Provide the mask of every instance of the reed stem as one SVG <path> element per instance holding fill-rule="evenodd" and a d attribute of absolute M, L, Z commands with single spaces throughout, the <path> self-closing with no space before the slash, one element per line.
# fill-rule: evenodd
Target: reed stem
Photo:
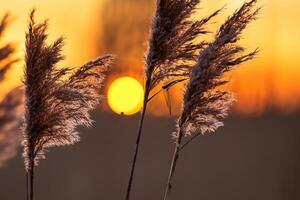
<path fill-rule="evenodd" d="M 33 200 L 34 198 L 34 168 L 33 166 L 30 174 L 30 200 Z"/>
<path fill-rule="evenodd" d="M 29 182 L 28 184 L 29 180 L 29 174 L 26 170 L 26 199 L 29 200 Z"/>
<path fill-rule="evenodd" d="M 180 152 L 180 147 L 182 140 L 183 135 L 181 131 L 179 131 L 179 133 L 178 137 L 176 141 L 176 145 L 174 151 L 173 157 L 172 160 L 170 167 L 168 179 L 165 190 L 164 200 L 167 200 L 172 187 L 172 182 L 176 167 Z"/>
<path fill-rule="evenodd" d="M 27 200 L 33 200 L 34 198 L 34 159 L 31 159 L 30 162 L 29 168 L 27 174 L 26 173 L 27 185 L 26 183 L 27 191 Z"/>
<path fill-rule="evenodd" d="M 140 142 L 142 134 L 142 130 L 145 116 L 146 111 L 148 102 L 148 100 L 150 89 L 149 90 L 150 81 L 147 81 L 146 83 L 144 97 L 143 106 L 137 132 L 137 136 L 135 146 L 135 150 L 132 162 L 131 170 L 126 195 L 126 200 L 129 200 L 130 198 L 131 191 L 135 169 L 137 158 L 139 152 Z"/>

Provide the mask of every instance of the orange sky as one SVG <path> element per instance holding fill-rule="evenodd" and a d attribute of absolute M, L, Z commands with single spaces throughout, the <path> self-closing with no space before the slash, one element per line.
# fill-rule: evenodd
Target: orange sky
<path fill-rule="evenodd" d="M 63 65 L 79 65 L 101 53 L 109 52 L 118 54 L 119 59 L 109 78 L 108 84 L 115 78 L 122 75 L 130 75 L 143 82 L 143 63 L 142 58 L 145 50 L 149 24 L 153 9 L 154 0 L 55 0 L 0 0 L 0 14 L 8 11 L 16 18 L 6 33 L 5 40 L 0 42 L 11 41 L 18 45 L 18 57 L 23 57 L 24 45 L 24 33 L 26 29 L 27 15 L 33 6 L 38 9 L 37 15 L 38 19 L 50 18 L 50 40 L 62 34 L 67 37 L 64 53 L 68 56 Z M 300 108 L 300 59 L 298 47 L 300 46 L 300 17 L 299 13 L 300 1 L 296 0 L 260 0 L 263 9 L 259 20 L 251 24 L 244 34 L 241 43 L 250 50 L 260 46 L 261 52 L 257 59 L 247 63 L 229 76 L 232 82 L 228 87 L 236 92 L 238 100 L 234 110 L 240 113 L 262 113 L 269 105 L 285 113 Z M 227 8 L 220 17 L 216 18 L 213 24 L 209 27 L 211 31 L 215 31 L 216 26 L 244 2 L 240 0 L 204 0 L 196 17 L 204 16 L 218 8 L 225 6 Z M 22 72 L 23 63 L 22 61 L 10 71 L 4 84 L 0 85 L 0 97 L 20 83 Z M 181 88 L 174 88 L 171 92 L 172 102 L 175 113 L 179 111 Z M 157 106 L 161 106 L 164 99 L 162 94 L 150 107 L 151 113 L 156 114 Z"/>

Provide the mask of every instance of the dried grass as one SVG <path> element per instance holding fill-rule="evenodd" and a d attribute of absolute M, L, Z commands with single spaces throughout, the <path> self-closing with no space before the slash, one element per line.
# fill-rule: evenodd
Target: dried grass
<path fill-rule="evenodd" d="M 251 0 L 250 2 L 244 3 L 242 7 L 233 14 L 220 28 L 215 35 L 214 40 L 207 45 L 200 53 L 197 64 L 193 68 L 189 76 L 189 80 L 186 86 L 183 102 L 182 112 L 177 123 L 177 130 L 173 136 L 176 141 L 176 145 L 170 169 L 168 181 L 165 193 L 165 200 L 167 199 L 171 187 L 171 183 L 174 173 L 180 152 L 194 137 L 187 141 L 185 144 L 181 145 L 184 136 L 188 136 L 194 134 L 200 135 L 209 132 L 213 132 L 223 125 L 222 119 L 228 115 L 228 111 L 234 100 L 232 93 L 219 88 L 228 82 L 224 77 L 225 73 L 232 70 L 238 65 L 249 60 L 253 59 L 259 50 L 255 50 L 249 53 L 244 53 L 245 49 L 237 44 L 240 39 L 240 35 L 242 32 L 251 21 L 255 20 L 260 8 L 255 8 L 258 0 Z"/>
<path fill-rule="evenodd" d="M 3 81 L 4 77 L 5 74 L 8 70 L 17 60 L 11 58 L 15 51 L 15 49 L 13 45 L 9 43 L 0 47 L 0 81 Z M 10 23 L 10 16 L 7 12 L 7 14 L 5 14 L 1 20 L 0 25 L 0 38 L 1 40 L 3 36 L 5 31 L 6 31 L 7 27 Z"/>
<path fill-rule="evenodd" d="M 197 62 L 199 51 L 203 49 L 207 44 L 196 39 L 201 35 L 207 34 L 206 26 L 211 19 L 217 15 L 222 10 L 218 10 L 209 16 L 205 18 L 198 20 L 191 18 L 197 9 L 197 6 L 199 6 L 200 0 L 184 0 L 180 1 L 164 0 L 160 0 L 157 2 L 156 15 L 155 13 L 149 41 L 149 47 L 146 59 L 146 79 L 150 81 L 149 86 L 151 90 L 160 83 L 164 83 L 176 80 L 183 77 L 188 76 L 193 65 Z"/>
<path fill-rule="evenodd" d="M 21 122 L 22 114 L 22 108 L 20 108 L 24 99 L 20 88 L 12 90 L 9 94 L 7 94 L 0 104 L 0 166 L 3 166 L 7 160 L 13 158 L 17 152 L 17 148 L 20 144 L 21 136 L 19 128 Z M 0 47 L 0 83 L 3 81 L 6 73 L 17 60 L 12 58 L 15 52 L 15 49 L 12 44 L 8 43 Z M 0 39 L 2 39 L 7 28 L 10 23 L 10 14 L 5 14 L 1 20 L 0 25 Z"/>
<path fill-rule="evenodd" d="M 191 16 L 196 10 L 201 0 L 182 0 L 178 1 L 170 0 L 157 0 L 157 6 L 150 34 L 148 51 L 145 60 L 145 72 L 146 80 L 143 107 L 139 124 L 136 143 L 129 180 L 126 196 L 126 200 L 130 199 L 131 188 L 135 169 L 136 161 L 139 150 L 139 146 L 141 137 L 144 118 L 148 102 L 153 98 L 156 94 L 149 98 L 149 95 L 153 89 L 161 83 L 163 83 L 163 90 L 168 89 L 177 83 L 182 81 L 184 77 L 188 76 L 194 64 L 196 64 L 199 52 L 206 46 L 206 43 L 197 41 L 198 36 L 209 33 L 205 28 L 205 26 L 208 22 L 220 12 L 220 10 L 218 10 L 209 16 L 199 20 L 192 19 Z"/>
<path fill-rule="evenodd" d="M 15 89 L 8 93 L 4 99 L 0 104 L 0 166 L 6 165 L 6 161 L 12 158 L 17 154 L 17 150 L 21 143 L 21 131 L 20 127 L 22 122 L 22 115 L 24 111 L 24 90 L 20 87 Z"/>
<path fill-rule="evenodd" d="M 50 147 L 57 146 L 71 145 L 79 141 L 79 135 L 75 128 L 80 125 L 86 126 L 90 126 L 92 122 L 89 112 L 97 106 L 100 102 L 102 97 L 100 91 L 107 71 L 113 60 L 113 56 L 106 56 L 100 57 L 83 65 L 72 74 L 72 68 L 60 68 L 56 65 L 65 58 L 61 53 L 64 39 L 60 37 L 50 45 L 46 45 L 48 22 L 36 23 L 34 18 L 35 10 L 30 13 L 30 20 L 26 37 L 25 78 L 24 82 L 26 89 L 25 93 L 26 97 L 24 133 L 24 138 L 23 142 L 24 148 L 24 158 L 26 169 L 30 177 L 30 199 L 33 200 L 33 188 L 34 166 L 36 166 L 41 158 L 45 158 L 45 149 Z"/>

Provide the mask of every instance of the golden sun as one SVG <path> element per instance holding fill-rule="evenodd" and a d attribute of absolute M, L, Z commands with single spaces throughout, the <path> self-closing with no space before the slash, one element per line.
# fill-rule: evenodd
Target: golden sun
<path fill-rule="evenodd" d="M 136 113 L 141 109 L 143 102 L 144 91 L 142 85 L 136 79 L 126 76 L 125 77 L 121 77 L 113 81 L 113 83 L 109 86 L 108 93 L 108 103 L 110 107 L 115 113 L 120 114 L 131 115 Z"/>

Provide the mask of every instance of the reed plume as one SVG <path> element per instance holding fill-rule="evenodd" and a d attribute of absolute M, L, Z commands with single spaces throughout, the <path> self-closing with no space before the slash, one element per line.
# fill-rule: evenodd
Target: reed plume
<path fill-rule="evenodd" d="M 19 87 L 13 90 L 6 95 L 4 99 L 0 104 L 0 167 L 4 165 L 8 159 L 12 158 L 17 154 L 17 149 L 20 145 L 21 141 L 21 133 L 20 128 L 22 121 L 22 115 L 24 111 L 24 90 Z"/>
<path fill-rule="evenodd" d="M 142 133 L 142 129 L 146 110 L 148 102 L 158 93 L 156 93 L 149 97 L 152 90 L 161 83 L 163 84 L 162 89 L 167 89 L 180 82 L 188 75 L 193 65 L 197 62 L 197 58 L 200 50 L 207 45 L 203 42 L 195 41 L 199 36 L 208 33 L 205 26 L 210 20 L 220 12 L 220 10 L 218 10 L 209 16 L 199 20 L 192 19 L 191 16 L 196 10 L 201 0 L 157 0 L 157 6 L 150 34 L 148 51 L 145 60 L 145 75 L 146 81 L 145 86 L 143 107 L 141 112 L 141 116 L 137 132 L 137 136 L 133 160 L 126 195 L 126 200 L 130 199 L 131 190 L 137 157 L 139 150 L 139 146 Z"/>
<path fill-rule="evenodd" d="M 0 103 L 0 166 L 3 166 L 7 160 L 15 156 L 17 152 L 17 148 L 20 144 L 21 136 L 19 128 L 20 127 L 23 110 L 22 107 L 24 100 L 23 92 L 21 88 L 17 88 L 8 93 Z M 15 48 L 12 44 L 8 43 L 0 47 L 0 84 L 4 79 L 6 73 L 17 60 L 12 58 L 15 52 Z M 5 14 L 1 20 L 0 25 L 0 38 L 1 40 L 10 22 L 10 14 Z"/>
<path fill-rule="evenodd" d="M 71 145 L 79 141 L 79 134 L 75 129 L 78 125 L 90 126 L 92 122 L 89 112 L 97 106 L 101 99 L 100 90 L 109 66 L 112 64 L 113 56 L 108 55 L 103 57 L 100 57 L 83 65 L 72 74 L 72 68 L 58 68 L 57 64 L 65 58 L 61 53 L 64 39 L 61 37 L 50 45 L 46 45 L 48 22 L 36 23 L 34 18 L 35 10 L 30 13 L 30 19 L 26 36 L 25 76 L 24 82 L 26 89 L 25 93 L 26 97 L 26 108 L 24 128 L 24 141 L 23 139 L 24 151 L 23 155 L 27 174 L 29 199 L 33 200 L 33 194 L 34 168 L 40 159 L 45 158 L 45 149 L 50 147 L 57 146 Z"/>
<path fill-rule="evenodd" d="M 4 78 L 4 76 L 7 71 L 12 65 L 14 63 L 18 60 L 14 59 L 11 59 L 11 56 L 14 54 L 15 50 L 15 49 L 12 44 L 8 43 L 0 47 L 0 64 L 1 62 L 0 69 L 0 80 L 1 82 Z M 10 16 L 7 12 L 2 18 L 0 24 L 0 38 L 1 40 L 3 36 L 5 31 L 6 31 L 8 25 L 9 25 L 10 20 Z"/>
<path fill-rule="evenodd" d="M 255 50 L 249 53 L 244 53 L 245 49 L 236 43 L 240 38 L 241 33 L 251 21 L 255 20 L 260 9 L 255 7 L 257 0 L 244 3 L 242 7 L 233 14 L 220 28 L 215 36 L 213 41 L 206 46 L 201 52 L 197 63 L 191 72 L 186 88 L 183 101 L 182 112 L 177 122 L 177 129 L 175 134 L 173 135 L 176 141 L 175 149 L 169 173 L 168 181 L 165 192 L 164 200 L 168 199 L 168 196 L 171 189 L 171 184 L 173 177 L 180 152 L 186 145 L 198 135 L 216 131 L 223 124 L 222 120 L 227 116 L 228 111 L 234 100 L 232 93 L 221 89 L 220 87 L 228 82 L 224 77 L 225 73 L 232 70 L 238 65 L 246 61 L 253 59 L 259 50 Z M 183 137 L 195 134 L 192 138 L 182 145 Z"/>

